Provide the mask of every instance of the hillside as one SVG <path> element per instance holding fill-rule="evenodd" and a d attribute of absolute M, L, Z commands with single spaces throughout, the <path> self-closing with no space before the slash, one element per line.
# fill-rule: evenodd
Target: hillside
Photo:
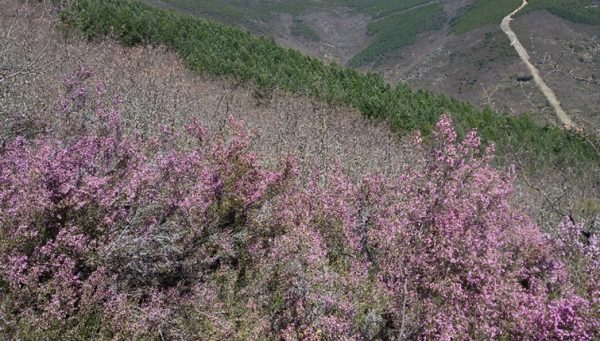
<path fill-rule="evenodd" d="M 245 121 L 247 128 L 255 133 L 254 146 L 269 164 L 273 164 L 283 155 L 294 154 L 303 170 L 319 167 L 332 167 L 336 160 L 340 161 L 343 168 L 354 176 L 375 171 L 396 174 L 404 160 L 411 156 L 402 151 L 407 148 L 385 124 L 366 120 L 358 110 L 347 107 L 328 104 L 322 101 L 277 90 L 268 94 L 257 88 L 243 85 L 232 77 L 214 77 L 191 71 L 175 53 L 164 47 L 140 46 L 130 49 L 110 40 L 87 42 L 79 34 L 68 31 L 63 26 L 55 27 L 54 21 L 38 14 L 29 18 L 18 1 L 11 1 L 11 6 L 2 7 L 0 63 L 2 67 L 0 86 L 3 95 L 0 99 L 0 112 L 3 123 L 0 128 L 0 140 L 4 143 L 18 135 L 34 136 L 44 131 L 60 130 L 62 120 L 55 112 L 55 103 L 64 91 L 60 83 L 81 65 L 88 66 L 109 96 L 118 96 L 123 102 L 128 127 L 156 133 L 162 125 L 181 130 L 190 120 L 198 119 L 214 131 L 222 130 L 228 116 L 232 115 Z"/>
<path fill-rule="evenodd" d="M 488 26 L 460 35 L 445 36 L 432 34 L 408 49 L 399 51 L 398 55 L 380 69 L 391 82 L 407 82 L 416 87 L 429 89 L 436 93 L 450 94 L 454 97 L 481 105 L 489 105 L 495 109 L 515 113 L 528 112 L 535 116 L 538 122 L 554 122 L 552 111 L 533 82 L 518 82 L 517 77 L 529 73 L 514 51 L 508 44 L 508 40 L 497 26 Z M 568 111 L 583 128 L 595 134 L 598 128 L 599 85 L 596 80 L 600 75 L 599 65 L 594 58 L 599 42 L 600 26 L 571 23 L 546 11 L 536 11 L 519 15 L 512 25 L 531 55 L 532 61 L 539 69 L 544 78 L 554 90 Z M 413 58 L 414 52 L 427 56 L 423 58 Z"/>
<path fill-rule="evenodd" d="M 254 33 L 272 37 L 279 43 L 325 60 L 355 66 L 384 75 L 387 80 L 394 84 L 406 82 L 414 88 L 420 88 L 468 101 L 481 108 L 489 105 L 495 109 L 519 114 L 526 112 L 533 114 L 540 123 L 554 123 L 553 117 L 539 91 L 531 84 L 516 81 L 517 77 L 527 73 L 499 29 L 500 19 L 520 5 L 519 0 L 509 1 L 466 0 L 460 1 L 377 1 L 373 2 L 353 1 L 227 1 L 223 2 L 168 0 L 148 2 L 194 15 L 236 25 Z M 598 95 L 599 64 L 591 58 L 598 47 L 600 28 L 600 3 L 596 0 L 533 0 L 517 20 L 528 26 L 518 34 L 536 40 L 529 50 L 534 52 L 536 65 L 542 65 L 542 74 L 549 78 L 561 101 L 568 102 L 567 111 L 576 116 L 581 127 L 592 132 L 600 128 L 598 121 Z"/>
<path fill-rule="evenodd" d="M 499 1 L 477 0 L 449 1 L 408 0 L 398 1 L 375 1 L 349 0 L 317 1 L 310 0 L 290 1 L 249 0 L 204 1 L 200 2 L 185 0 L 146 0 L 161 7 L 172 8 L 197 16 L 209 18 L 226 23 L 240 26 L 256 34 L 266 35 L 301 46 L 306 43 L 306 50 L 319 54 L 325 50 L 330 50 L 330 56 L 338 60 L 349 61 L 355 66 L 365 65 L 375 62 L 380 62 L 391 56 L 398 49 L 407 45 L 411 45 L 420 34 L 431 31 L 447 31 L 448 25 L 451 31 L 460 34 L 468 32 L 483 26 L 499 24 L 501 18 L 519 5 L 519 1 Z M 547 10 L 556 15 L 575 23 L 600 24 L 600 10 L 596 10 L 597 0 L 533 0 L 527 11 Z M 351 36 L 359 49 L 351 53 L 336 45 L 345 40 L 345 36 Z M 362 33 L 351 28 L 352 24 L 363 29 Z"/>
<path fill-rule="evenodd" d="M 459 102 L 442 95 L 434 95 L 421 91 L 414 92 L 405 85 L 391 86 L 376 74 L 361 74 L 355 70 L 337 65 L 327 65 L 316 59 L 307 57 L 293 50 L 281 48 L 269 39 L 254 37 L 233 28 L 195 19 L 189 16 L 158 10 L 134 1 L 117 2 L 113 1 L 81 1 L 67 17 L 90 38 L 113 33 L 126 44 L 133 45 L 142 43 L 163 44 L 174 48 L 189 66 L 199 71 L 214 75 L 230 75 L 241 81 L 253 81 L 266 93 L 274 88 L 312 96 L 333 103 L 347 104 L 360 110 L 365 116 L 386 121 L 396 133 L 404 133 L 419 129 L 427 135 L 442 112 L 454 113 L 460 133 L 477 127 L 483 138 L 496 143 L 501 153 L 506 153 L 514 145 L 529 144 L 534 163 L 563 162 L 574 157 L 581 163 L 597 164 L 598 155 L 592 143 L 584 138 L 556 128 L 538 126 L 527 115 L 513 116 L 496 113 L 488 108 L 480 111 L 465 102 Z"/>
<path fill-rule="evenodd" d="M 0 12 L 0 336 L 21 340 L 309 340 L 516 339 L 597 339 L 598 335 L 599 256 L 600 158 L 591 139 L 577 132 L 539 125 L 527 116 L 516 117 L 403 86 L 391 87 L 379 76 L 324 63 L 230 27 L 152 8 L 136 1 L 78 0 L 66 7 L 9 0 Z"/>

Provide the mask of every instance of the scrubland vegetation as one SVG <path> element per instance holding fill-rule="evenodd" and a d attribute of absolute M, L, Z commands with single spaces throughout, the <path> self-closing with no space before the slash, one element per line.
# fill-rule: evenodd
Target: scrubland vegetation
<path fill-rule="evenodd" d="M 572 217 L 537 225 L 519 201 L 515 168 L 496 169 L 490 136 L 481 142 L 480 134 L 513 134 L 489 123 L 512 122 L 527 139 L 542 139 L 528 153 L 543 153 L 556 163 L 570 155 L 551 143 L 553 139 L 582 148 L 594 148 L 580 137 L 488 111 L 480 113 L 465 104 L 402 87 L 397 89 L 384 85 L 380 78 L 321 63 L 232 29 L 130 3 L 93 1 L 69 14 L 68 21 L 98 39 L 106 32 L 130 44 L 167 44 L 191 67 L 210 75 L 224 75 L 259 86 L 254 94 L 259 110 L 267 111 L 269 96 L 281 95 L 279 88 L 354 106 L 373 117 L 386 118 L 392 111 L 374 116 L 361 92 L 372 88 L 369 97 L 399 95 L 375 108 L 383 111 L 390 102 L 418 112 L 407 116 L 399 110 L 397 121 L 411 118 L 415 121 L 393 127 L 404 136 L 412 157 L 392 173 L 371 168 L 371 174 L 351 175 L 343 168 L 361 163 L 375 163 L 375 147 L 363 146 L 362 160 L 350 159 L 347 165 L 304 167 L 297 155 L 280 155 L 275 162 L 266 162 L 268 146 L 257 146 L 255 141 L 286 144 L 291 142 L 254 136 L 247 124 L 233 117 L 212 129 L 181 111 L 213 111 L 203 107 L 192 108 L 176 98 L 201 96 L 197 82 L 161 83 L 161 77 L 184 78 L 166 59 L 159 59 L 161 48 L 114 49 L 106 41 L 70 60 L 97 58 L 96 67 L 108 66 L 97 54 L 114 54 L 121 68 L 105 72 L 71 64 L 74 73 L 52 81 L 59 90 L 59 98 L 39 98 L 17 111 L 10 100 L 2 97 L 1 117 L 41 114 L 3 135 L 0 154 L 0 333 L 9 339 L 122 340 L 342 340 L 471 339 L 590 340 L 600 338 L 600 241 L 595 223 Z M 61 49 L 48 44 L 39 36 L 21 74 L 11 78 L 15 71 L 0 73 L 2 91 L 9 81 L 15 88 L 5 92 L 18 98 L 38 71 L 29 64 L 56 65 L 37 57 Z M 298 120 L 293 130 L 310 130 L 303 147 L 333 143 L 306 123 Z M 305 72 L 321 90 L 336 84 L 343 96 L 313 92 L 300 76 Z M 573 160 L 584 167 L 598 164 L 593 154 L 575 153 Z M 114 95 L 103 85 L 115 80 L 98 78 L 102 73 L 121 80 Z M 600 211 L 594 198 L 581 202 L 592 215 Z M 11 25 L 1 41 L 26 34 Z M 126 71 L 147 69 L 149 79 L 132 77 Z M 283 59 L 299 70 L 286 75 Z M 182 89 L 151 87 L 156 84 L 183 85 Z M 514 134 L 505 146 L 524 142 Z M 23 38 L 13 44 L 15 50 L 23 49 Z M 293 111 L 280 120 L 295 121 Z M 143 79 L 140 93 L 130 92 Z M 453 115 L 441 114 L 445 108 L 456 110 Z M 235 50 L 247 51 L 224 58 Z M 14 63 L 0 59 L 9 68 Z"/>
<path fill-rule="evenodd" d="M 367 64 L 380 62 L 401 47 L 414 43 L 418 35 L 423 32 L 432 31 L 439 29 L 444 25 L 446 18 L 440 5 L 436 3 L 404 12 L 389 15 L 381 19 L 369 23 L 368 28 L 368 35 L 373 36 L 374 41 L 366 48 L 353 57 L 349 64 L 356 66 Z"/>
<path fill-rule="evenodd" d="M 306 0 L 288 1 L 249 1 L 227 0 L 222 1 L 210 0 L 199 2 L 191 0 L 165 0 L 162 3 L 184 10 L 191 13 L 204 14 L 210 17 L 229 18 L 227 22 L 245 24 L 249 19 L 262 17 L 263 19 L 267 19 L 276 13 L 284 14 L 299 15 L 311 10 L 319 9 L 324 10 L 342 6 L 362 12 L 377 18 L 381 18 L 399 11 L 403 11 L 429 2 L 425 0 L 405 0 L 401 1 L 391 0 L 384 0 L 375 2 L 366 0 L 345 0 L 317 1 Z M 158 2 L 153 0 L 145 0 L 148 2 Z"/>
<path fill-rule="evenodd" d="M 377 74 L 361 74 L 355 70 L 337 65 L 326 65 L 317 59 L 305 56 L 296 51 L 279 47 L 272 40 L 253 36 L 233 28 L 168 11 L 163 11 L 136 1 L 103 0 L 99 1 L 81 0 L 65 16 L 65 20 L 80 29 L 90 38 L 113 35 L 127 45 L 146 44 L 164 44 L 174 49 L 191 68 L 212 75 L 228 75 L 243 81 L 252 81 L 267 92 L 274 88 L 315 97 L 331 103 L 347 104 L 359 109 L 367 117 L 386 121 L 397 133 L 407 133 L 417 129 L 428 135 L 442 112 L 452 112 L 460 135 L 475 127 L 486 141 L 495 141 L 502 154 L 512 145 L 527 145 L 535 164 L 554 164 L 573 161 L 582 164 L 597 164 L 599 157 L 592 144 L 584 138 L 557 128 L 538 126 L 526 115 L 516 117 L 494 112 L 488 108 L 480 112 L 467 103 L 461 103 L 442 95 L 433 95 L 423 91 L 413 91 L 406 85 L 390 86 Z"/>
<path fill-rule="evenodd" d="M 493 23 L 500 23 L 501 19 L 519 6 L 523 2 L 518 0 L 501 1 L 485 0 L 479 0 L 463 10 L 460 16 L 453 18 L 453 28 L 456 33 L 464 33 L 479 27 Z M 536 10 L 544 9 L 556 15 L 575 23 L 596 24 L 600 24 L 600 8 L 592 7 L 594 1 L 590 0 L 529 0 L 528 5 L 519 15 Z"/>
<path fill-rule="evenodd" d="M 207 1 L 171 0 L 162 1 L 146 0 L 146 2 L 177 9 L 193 15 L 215 19 L 225 23 L 243 26 L 256 33 L 269 35 L 269 25 L 276 21 L 279 14 L 298 16 L 317 10 L 327 11 L 341 6 L 371 16 L 368 28 L 368 34 L 374 37 L 367 47 L 354 56 L 348 63 L 353 66 L 376 65 L 400 48 L 412 44 L 420 33 L 439 30 L 449 21 L 454 32 L 461 34 L 477 28 L 495 23 L 499 24 L 501 19 L 521 4 L 519 0 L 494 1 L 490 0 L 478 0 L 463 8 L 449 20 L 439 3 L 430 3 L 426 0 L 386 1 L 340 0 L 317 2 L 307 0 L 285 1 L 239 1 L 235 0 L 219 1 L 211 0 Z M 595 7 L 592 0 L 532 0 L 521 14 L 536 10 L 544 9 L 574 23 L 600 24 L 600 8 Z M 295 23 L 292 26 L 292 35 L 303 37 L 311 41 L 318 41 L 317 37 L 309 26 Z"/>
<path fill-rule="evenodd" d="M 294 158 L 283 159 L 277 169 L 266 169 L 249 147 L 249 135 L 242 123 L 230 118 L 228 132 L 213 135 L 198 122 L 191 122 L 185 131 L 163 130 L 162 134 L 146 137 L 141 132 L 125 128 L 117 102 L 86 86 L 92 71 L 82 67 L 64 82 L 65 94 L 57 110 L 68 119 L 64 131 L 11 140 L 2 148 L 0 162 L 0 254 L 2 333 L 16 339 L 269 339 L 300 340 L 454 338 L 592 339 L 598 336 L 598 236 L 582 234 L 581 226 L 565 219 L 551 234 L 544 234 L 530 219 L 511 204 L 513 173 L 500 172 L 489 166 L 494 147 L 483 148 L 475 131 L 458 140 L 449 115 L 442 116 L 433 131 L 431 147 L 425 147 L 419 135 L 414 135 L 414 149 L 429 148 L 424 157 L 404 169 L 401 178 L 372 175 L 354 183 L 340 171 L 310 174 L 308 183 L 298 182 Z"/>
<path fill-rule="evenodd" d="M 369 23 L 368 34 L 374 36 L 373 41 L 350 61 L 351 65 L 358 66 L 381 62 L 383 58 L 398 49 L 414 42 L 417 36 L 421 33 L 441 28 L 447 20 L 440 5 L 436 3 L 425 5 L 430 1 L 424 0 L 392 1 L 337 0 L 322 2 L 303 0 L 274 2 L 270 1 L 249 2 L 245 1 L 209 1 L 169 0 L 162 2 L 147 0 L 149 2 L 164 6 L 166 4 L 181 11 L 194 15 L 216 19 L 222 22 L 251 28 L 256 33 L 262 33 L 269 34 L 268 29 L 257 27 L 255 20 L 262 21 L 267 27 L 270 22 L 276 21 L 276 14 L 285 14 L 297 16 L 319 10 L 325 11 L 341 7 L 371 16 L 374 20 Z M 312 41 L 319 41 L 310 27 L 294 22 L 291 28 L 293 36 L 300 36 Z"/>

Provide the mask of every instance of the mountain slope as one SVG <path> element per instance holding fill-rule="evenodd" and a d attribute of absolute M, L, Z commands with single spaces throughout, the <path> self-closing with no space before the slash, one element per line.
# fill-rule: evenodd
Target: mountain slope
<path fill-rule="evenodd" d="M 517 114 L 529 112 L 541 123 L 555 123 L 537 89 L 529 85 L 515 80 L 521 76 L 527 76 L 528 71 L 514 58 L 503 58 L 504 50 L 509 49 L 506 39 L 489 39 L 488 35 L 497 35 L 501 18 L 516 8 L 521 2 L 480 0 L 440 1 L 411 0 L 407 1 L 309 1 L 232 0 L 222 1 L 155 0 L 150 3 L 245 28 L 251 32 L 271 37 L 281 44 L 328 61 L 334 61 L 383 74 L 389 82 L 407 82 L 413 87 L 426 89 L 471 102 L 481 108 L 488 105 Z M 535 35 L 539 42 L 554 38 L 557 42 L 568 41 L 584 50 L 593 50 L 598 44 L 597 38 L 600 32 L 600 0 L 533 0 L 517 18 L 546 18 L 546 13 L 553 13 L 552 22 L 558 21 L 563 30 L 552 37 L 548 33 L 555 26 L 541 21 L 537 26 L 531 25 L 522 37 Z M 560 101 L 571 102 L 568 114 L 577 117 L 580 126 L 592 133 L 600 127 L 597 121 L 597 88 L 585 84 L 589 77 L 600 77 L 600 64 L 588 63 L 583 65 L 576 60 L 585 57 L 582 53 L 566 58 L 573 48 L 566 47 L 561 50 L 545 44 L 538 44 L 535 49 L 528 49 L 542 58 L 541 64 L 551 64 L 568 74 L 561 79 L 556 77 L 555 70 L 541 70 L 545 78 L 557 78 L 556 86 Z M 438 70 L 435 79 L 429 71 L 433 69 Z M 496 62 L 497 58 L 507 60 L 506 64 Z M 571 82 L 570 77 L 577 77 L 578 82 Z M 579 31 L 577 35 L 569 34 L 573 31 Z M 484 40 L 484 44 L 471 44 Z"/>
<path fill-rule="evenodd" d="M 479 112 L 469 104 L 459 102 L 440 95 L 435 96 L 423 91 L 414 92 L 404 85 L 392 87 L 376 74 L 361 74 L 354 70 L 335 65 L 326 65 L 320 61 L 280 47 L 268 39 L 255 37 L 236 29 L 178 14 L 159 10 L 135 1 L 91 1 L 81 0 L 65 18 L 91 37 L 113 33 L 124 42 L 131 45 L 143 43 L 164 44 L 171 47 L 194 69 L 214 75 L 230 75 L 243 81 L 253 81 L 266 92 L 275 87 L 287 91 L 314 96 L 329 102 L 338 102 L 353 106 L 369 117 L 387 121 L 395 132 L 405 133 L 418 129 L 427 134 L 442 112 L 453 112 L 461 133 L 473 128 L 478 128 L 482 136 L 489 141 L 495 141 L 502 152 L 507 152 L 512 145 L 528 145 L 537 163 L 560 162 L 574 158 L 579 162 L 596 164 L 599 156 L 589 142 L 571 133 L 555 128 L 537 126 L 527 115 L 517 117 L 496 113 L 488 109 Z"/>
<path fill-rule="evenodd" d="M 216 77 L 190 70 L 170 47 L 158 46 L 125 47 L 110 38 L 87 41 L 76 31 L 16 0 L 8 0 L 10 5 L 0 7 L 0 253 L 0 331 L 9 339 L 280 340 L 324 339 L 371 340 L 415 337 L 552 339 L 558 336 L 581 340 L 597 338 L 598 257 L 597 192 L 586 199 L 570 187 L 571 176 L 554 182 L 559 200 L 577 199 L 564 208 L 549 190 L 547 172 L 543 178 L 529 179 L 517 168 L 516 175 L 529 186 L 513 188 L 514 174 L 491 166 L 492 149 L 482 150 L 476 133 L 457 140 L 449 114 L 441 118 L 430 141 L 414 138 L 400 140 L 385 127 L 363 117 L 356 109 L 278 90 L 267 91 L 249 82 L 242 84 L 232 76 Z M 542 180 L 542 192 L 532 198 L 526 192 Z M 527 206 L 541 223 L 536 226 L 521 206 Z M 242 119 L 261 136 L 254 137 L 237 118 Z M 592 214 L 589 225 L 579 211 Z M 555 215 L 571 218 L 558 224 Z M 348 178 L 344 170 L 359 172 Z M 593 184 L 581 188 L 590 194 Z M 301 166 L 297 170 L 290 151 Z"/>

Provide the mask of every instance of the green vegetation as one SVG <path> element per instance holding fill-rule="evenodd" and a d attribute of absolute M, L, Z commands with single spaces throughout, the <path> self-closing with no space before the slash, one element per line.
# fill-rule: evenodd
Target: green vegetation
<path fill-rule="evenodd" d="M 357 66 L 381 61 L 388 54 L 404 46 L 414 43 L 418 34 L 423 32 L 435 30 L 442 27 L 446 18 L 440 5 L 436 3 L 408 11 L 388 16 L 382 19 L 371 22 L 368 26 L 368 34 L 374 37 L 374 41 L 366 48 L 353 57 L 349 64 Z"/>
<path fill-rule="evenodd" d="M 386 15 L 389 15 L 399 11 L 403 11 L 430 2 L 429 0 L 404 0 L 400 1 L 396 0 L 380 0 L 376 1 L 370 0 L 333 0 L 331 2 L 337 5 L 344 5 L 350 7 L 355 8 L 376 18 L 380 18 Z"/>
<path fill-rule="evenodd" d="M 254 1 L 228 0 L 206 0 L 202 1 L 188 0 L 144 0 L 160 6 L 173 8 L 195 16 L 214 19 L 228 24 L 232 24 L 248 28 L 254 33 L 269 34 L 269 24 L 278 21 L 277 14 L 283 14 L 292 15 L 296 17 L 310 11 L 326 10 L 341 7 L 348 7 L 370 16 L 374 19 L 368 26 L 369 34 L 375 37 L 371 44 L 352 59 L 351 65 L 358 66 L 380 61 L 386 55 L 401 47 L 408 45 L 414 42 L 418 34 L 427 31 L 441 28 L 446 19 L 440 4 L 427 0 L 380 0 L 376 1 L 368 0 L 330 0 L 326 1 L 302 0 L 269 1 L 263 0 Z M 298 20 L 294 20 L 291 29 L 291 34 L 309 41 L 319 41 L 320 37 L 310 27 Z"/>
<path fill-rule="evenodd" d="M 291 27 L 291 34 L 294 36 L 301 37 L 309 41 L 316 42 L 320 41 L 320 35 L 316 32 L 309 26 L 300 19 L 298 18 L 294 18 L 293 23 Z"/>
<path fill-rule="evenodd" d="M 419 33 L 441 28 L 446 20 L 442 9 L 438 2 L 423 0 L 330 0 L 321 1 L 309 0 L 287 0 L 279 1 L 257 0 L 143 0 L 149 3 L 182 11 L 186 13 L 244 27 L 255 33 L 268 35 L 273 33 L 269 25 L 276 21 L 279 14 L 298 16 L 310 11 L 326 10 L 342 6 L 351 8 L 372 17 L 373 21 L 369 22 L 369 34 L 375 37 L 373 42 L 351 60 L 351 65 L 358 66 L 380 61 L 396 49 L 413 43 Z M 465 8 L 451 20 L 454 32 L 461 34 L 486 25 L 499 24 L 501 19 L 520 5 L 523 0 L 478 0 Z M 600 8 L 591 6 L 594 0 L 531 0 L 522 13 L 541 9 L 545 9 L 554 14 L 576 23 L 600 24 Z M 312 41 L 318 41 L 316 33 L 303 23 L 294 22 L 291 28 L 293 35 Z"/>
<path fill-rule="evenodd" d="M 478 1 L 464 9 L 462 14 L 452 20 L 453 30 L 457 33 L 465 33 L 479 27 L 495 23 L 499 24 L 502 18 L 519 6 L 523 2 L 520 0 L 508 0 L 504 1 L 492 0 L 478 0 Z"/>
<path fill-rule="evenodd" d="M 351 8 L 371 16 L 377 19 L 401 11 L 432 2 L 428 0 L 333 0 L 320 1 L 310 0 L 288 0 L 280 1 L 258 0 L 253 1 L 243 0 L 204 0 L 200 1 L 194 0 L 144 0 L 149 3 L 159 4 L 165 4 L 171 7 L 183 10 L 191 14 L 207 16 L 220 19 L 228 19 L 233 22 L 247 22 L 258 17 L 268 20 L 274 13 L 294 15 L 298 15 L 310 10 L 323 10 L 335 8 L 341 6 Z"/>
<path fill-rule="evenodd" d="M 457 33 L 464 33 L 479 27 L 491 24 L 500 23 L 501 19 L 519 6 L 523 2 L 520 0 L 508 0 L 504 1 L 490 0 L 479 0 L 463 10 L 461 14 L 452 20 L 453 26 L 453 30 Z M 523 10 L 520 14 L 536 10 L 544 9 L 567 20 L 578 23 L 596 24 L 600 24 L 600 8 L 591 7 L 593 0 L 529 0 L 529 4 Z"/>
<path fill-rule="evenodd" d="M 215 19 L 222 22 L 250 27 L 254 29 L 262 25 L 261 31 L 271 21 L 275 18 L 274 13 L 294 15 L 298 15 L 313 7 L 322 5 L 312 3 L 310 0 L 291 1 L 267 1 L 213 0 L 143 0 L 146 2 L 160 6 L 173 8 L 192 15 L 197 16 Z"/>
<path fill-rule="evenodd" d="M 256 12 L 230 4 L 225 1 L 215 0 L 204 0 L 200 2 L 187 0 L 169 0 L 165 1 L 148 1 L 158 4 L 164 4 L 167 6 L 181 10 L 193 15 L 210 17 L 232 23 L 239 21 L 240 18 L 246 18 L 247 22 L 261 18 L 256 14 Z"/>
<path fill-rule="evenodd" d="M 228 75 L 240 81 L 253 82 L 262 89 L 279 88 L 286 91 L 312 96 L 330 102 L 351 105 L 368 117 L 387 121 L 394 131 L 403 134 L 419 129 L 426 135 L 430 134 L 432 127 L 443 112 L 453 113 L 459 132 L 463 134 L 469 129 L 476 128 L 485 140 L 497 142 L 500 153 L 508 151 L 511 146 L 528 146 L 533 161 L 544 164 L 548 162 L 557 163 L 563 162 L 598 163 L 599 158 L 591 145 L 580 137 L 557 128 L 537 126 L 528 115 L 517 117 L 496 113 L 489 109 L 478 111 L 469 104 L 456 101 L 445 96 L 438 96 L 422 91 L 413 92 L 407 85 L 390 86 L 377 74 L 361 74 L 355 70 L 334 64 L 326 65 L 320 60 L 303 55 L 294 50 L 281 48 L 270 39 L 255 36 L 234 28 L 169 11 L 161 10 L 134 0 L 78 0 L 63 16 L 66 22 L 76 26 L 90 38 L 112 34 L 126 44 L 164 44 L 173 48 L 191 68 L 212 75 Z"/>
<path fill-rule="evenodd" d="M 572 22 L 588 24 L 600 24 L 600 7 L 592 7 L 592 3 L 597 3 L 597 1 L 589 0 L 529 0 L 529 5 L 525 8 L 527 11 L 531 11 L 539 9 L 545 9 L 554 14 Z"/>

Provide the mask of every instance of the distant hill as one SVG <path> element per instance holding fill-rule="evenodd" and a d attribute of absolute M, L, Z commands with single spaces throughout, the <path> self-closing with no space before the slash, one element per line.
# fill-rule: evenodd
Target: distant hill
<path fill-rule="evenodd" d="M 347 104 L 360 110 L 365 116 L 385 121 L 399 134 L 405 134 L 418 129 L 427 135 L 443 112 L 453 113 L 460 132 L 464 133 L 473 128 L 477 128 L 483 138 L 490 142 L 494 141 L 503 154 L 515 145 L 527 146 L 535 163 L 551 164 L 575 158 L 579 162 L 596 164 L 600 157 L 590 143 L 578 136 L 557 128 L 539 126 L 527 115 L 513 116 L 495 112 L 489 108 L 478 110 L 468 103 L 460 102 L 443 95 L 433 95 L 424 91 L 413 91 L 405 85 L 393 86 L 388 84 L 377 74 L 361 74 L 355 70 L 335 64 L 327 65 L 321 61 L 281 47 L 271 40 L 254 36 L 232 27 L 198 19 L 171 11 L 164 11 L 137 1 L 104 0 L 100 1 L 82 0 L 69 12 L 65 14 L 65 19 L 82 30 L 89 38 L 112 34 L 128 45 L 143 44 L 164 44 L 174 49 L 191 68 L 208 74 L 232 76 L 242 81 L 253 82 L 267 93 L 275 88 L 296 93 L 308 95 L 333 103 Z"/>
<path fill-rule="evenodd" d="M 498 27 L 502 17 L 520 5 L 520 0 L 495 1 L 489 0 L 430 1 L 426 0 L 389 1 L 335 0 L 324 1 L 304 0 L 284 1 L 254 0 L 195 1 L 191 0 L 145 0 L 147 3 L 236 26 L 252 33 L 273 38 L 280 44 L 324 60 L 380 73 L 391 83 L 405 82 L 416 88 L 422 88 L 473 103 L 480 108 L 490 106 L 497 110 L 520 114 L 524 112 L 532 113 L 541 124 L 555 123 L 552 113 L 538 89 L 530 84 L 515 81 L 518 75 L 527 76 L 527 71 Z M 520 34 L 536 40 L 526 41 L 536 63 L 566 106 L 566 110 L 591 132 L 600 128 L 600 68 L 598 47 L 600 43 L 600 0 L 532 0 L 516 20 L 517 25 L 522 22 Z"/>
<path fill-rule="evenodd" d="M 498 24 L 501 18 L 518 6 L 521 1 L 467 0 L 458 1 L 440 0 L 378 0 L 374 1 L 354 0 L 332 0 L 326 1 L 304 0 L 285 0 L 281 1 L 263 0 L 144 0 L 163 7 L 172 8 L 197 16 L 209 18 L 225 23 L 237 25 L 254 33 L 266 35 L 303 45 L 317 47 L 319 42 L 331 45 L 336 51 L 336 41 L 332 41 L 333 35 L 356 35 L 352 30 L 345 30 L 334 23 L 329 29 L 315 19 L 315 15 L 321 14 L 323 20 L 331 19 L 340 13 L 348 18 L 364 17 L 364 22 L 362 26 L 364 36 L 354 40 L 358 51 L 339 51 L 332 53 L 338 60 L 347 61 L 354 66 L 360 66 L 381 63 L 397 49 L 412 44 L 421 33 L 432 31 L 454 32 L 462 34 L 483 26 Z M 596 0 L 531 0 L 527 11 L 545 9 L 556 15 L 575 23 L 600 24 L 600 8 L 595 7 Z"/>

